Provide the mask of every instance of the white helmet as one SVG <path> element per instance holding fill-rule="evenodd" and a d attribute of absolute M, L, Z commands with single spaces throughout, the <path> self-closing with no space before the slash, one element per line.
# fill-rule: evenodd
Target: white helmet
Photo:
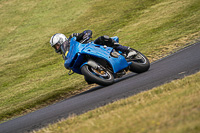
<path fill-rule="evenodd" d="M 57 33 L 55 34 L 51 37 L 50 42 L 51 47 L 53 47 L 57 53 L 60 52 L 61 49 L 56 49 L 55 46 L 57 44 L 62 45 L 63 43 L 64 42 L 68 40 L 66 36 L 65 35 L 60 33 Z"/>
<path fill-rule="evenodd" d="M 50 43 L 52 47 L 56 44 L 58 44 L 62 45 L 62 43 L 68 40 L 66 36 L 65 35 L 60 33 L 57 33 L 53 35 L 50 40 Z"/>

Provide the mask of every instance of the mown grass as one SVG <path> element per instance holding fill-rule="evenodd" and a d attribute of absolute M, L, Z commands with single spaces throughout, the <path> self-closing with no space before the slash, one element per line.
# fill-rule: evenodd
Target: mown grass
<path fill-rule="evenodd" d="M 62 0 L 50 0 L 46 1 L 34 0 L 27 1 L 23 0 L 0 0 L 0 7 L 0 61 L 0 120 L 5 120 L 14 116 L 22 114 L 36 109 L 40 107 L 79 92 L 88 87 L 82 76 L 75 74 L 71 76 L 67 75 L 68 71 L 64 68 L 62 58 L 53 51 L 49 44 L 49 40 L 52 35 L 56 33 L 63 33 L 67 36 L 74 32 L 81 32 L 87 29 L 93 30 L 94 39 L 100 35 L 119 36 L 121 44 L 135 48 L 148 56 L 151 61 L 155 60 L 166 54 L 174 49 L 179 48 L 191 41 L 200 37 L 200 19 L 199 0 L 141 0 L 129 0 L 125 1 L 115 0 L 70 0 L 66 1 Z"/>
<path fill-rule="evenodd" d="M 79 116 L 72 116 L 72 117 L 49 126 L 38 131 L 33 133 L 61 133 L 65 132 L 76 133 L 83 133 L 81 132 L 90 133 L 136 133 L 189 133 L 198 133 L 200 130 L 200 101 L 199 97 L 200 93 L 200 72 L 193 75 L 161 86 L 153 89 L 149 91 L 141 93 L 123 100 L 118 101 L 109 105 L 102 107 Z"/>

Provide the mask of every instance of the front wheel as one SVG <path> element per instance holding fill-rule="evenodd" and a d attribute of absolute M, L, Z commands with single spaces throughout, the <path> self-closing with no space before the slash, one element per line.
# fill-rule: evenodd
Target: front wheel
<path fill-rule="evenodd" d="M 140 52 L 136 50 L 132 49 L 133 50 L 137 53 L 135 56 L 130 59 L 132 62 L 132 64 L 130 66 L 130 71 L 137 73 L 141 73 L 149 70 L 150 66 L 150 63 L 147 57 Z"/>
<path fill-rule="evenodd" d="M 113 84 L 114 80 L 114 78 L 112 74 L 107 70 L 103 68 L 100 68 L 96 69 L 86 64 L 87 65 L 82 66 L 81 70 L 82 74 L 86 77 L 84 78 L 88 80 L 87 81 L 99 84 L 99 85 L 106 86 Z"/>

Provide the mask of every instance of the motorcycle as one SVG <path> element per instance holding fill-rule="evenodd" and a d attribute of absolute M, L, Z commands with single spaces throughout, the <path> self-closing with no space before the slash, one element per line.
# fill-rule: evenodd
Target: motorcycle
<path fill-rule="evenodd" d="M 150 63 L 146 56 L 145 56 L 140 52 L 134 49 L 131 50 L 136 52 L 135 53 L 131 58 L 126 58 L 126 54 L 125 56 L 121 51 L 116 51 L 114 48 L 96 44 L 92 41 L 88 43 L 83 44 L 76 41 L 76 37 L 73 37 L 70 42 L 70 48 L 65 58 L 66 58 L 64 65 L 66 68 L 76 73 L 84 75 L 84 77 L 88 84 L 90 84 L 95 83 L 103 86 L 107 86 L 112 84 L 114 83 L 114 79 L 122 77 L 124 75 L 129 71 L 137 73 L 142 73 L 146 71 L 150 68 Z M 114 39 L 117 43 L 119 40 L 117 36 L 113 37 L 110 38 Z M 73 74 L 70 71 L 69 75 Z"/>

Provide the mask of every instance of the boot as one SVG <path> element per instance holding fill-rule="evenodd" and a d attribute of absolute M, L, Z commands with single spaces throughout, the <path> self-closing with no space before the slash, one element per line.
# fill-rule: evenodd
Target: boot
<path fill-rule="evenodd" d="M 129 51 L 126 58 L 130 58 L 135 56 L 136 55 L 138 54 L 133 50 L 132 51 L 129 47 Z"/>
<path fill-rule="evenodd" d="M 118 51 L 120 51 L 124 54 L 126 58 L 129 58 L 135 56 L 137 53 L 129 47 L 125 46 L 123 46 L 119 44 L 115 49 Z"/>

